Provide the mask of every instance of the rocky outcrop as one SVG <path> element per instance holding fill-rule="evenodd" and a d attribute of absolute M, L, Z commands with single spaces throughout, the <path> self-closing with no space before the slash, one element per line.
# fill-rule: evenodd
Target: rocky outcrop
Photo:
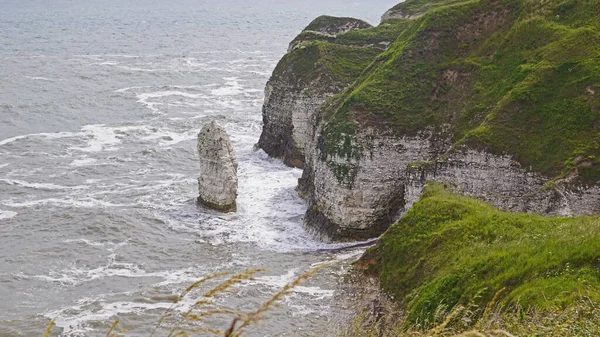
<path fill-rule="evenodd" d="M 309 164 L 305 169 L 301 185 L 302 191 L 309 196 L 309 207 L 305 220 L 309 227 L 318 228 L 319 232 L 325 234 L 332 239 L 364 239 L 380 235 L 397 217 L 399 212 L 405 205 L 405 180 L 407 168 L 412 161 L 423 160 L 444 152 L 450 144 L 434 137 L 435 130 L 426 130 L 416 135 L 398 138 L 389 132 L 387 134 L 376 128 L 365 128 L 356 135 L 344 134 L 343 139 L 325 139 L 332 136 L 330 132 L 322 130 Z M 339 148 L 331 147 L 332 143 L 349 145 L 354 148 L 359 148 L 360 152 L 344 153 L 343 146 Z"/>
<path fill-rule="evenodd" d="M 388 20 L 397 19 L 417 19 L 424 15 L 424 12 L 412 12 L 408 11 L 401 7 L 395 7 L 387 11 L 382 15 L 381 20 L 383 22 Z"/>
<path fill-rule="evenodd" d="M 356 30 L 361 30 L 373 28 L 370 24 L 359 19 L 340 17 L 334 17 L 323 15 L 312 21 L 295 39 L 291 41 L 288 47 L 288 53 L 299 47 L 304 43 L 310 41 L 326 41 L 332 43 L 336 43 L 336 37 L 345 33 Z"/>
<path fill-rule="evenodd" d="M 345 33 L 352 30 L 360 29 L 364 29 L 372 27 L 369 23 L 359 19 L 343 17 L 335 17 L 324 15 L 317 18 L 310 23 L 303 31 L 311 31 L 316 32 L 327 35 L 333 35 L 333 36 Z"/>
<path fill-rule="evenodd" d="M 201 204 L 213 209 L 223 212 L 232 212 L 236 210 L 236 203 L 238 182 L 237 175 L 237 163 L 230 139 L 224 128 L 217 124 L 216 121 L 212 121 L 203 127 L 198 135 L 197 149 L 199 154 L 200 166 L 200 175 L 198 179 L 199 194 L 198 201 Z"/>
<path fill-rule="evenodd" d="M 318 77 L 309 83 L 304 88 L 291 86 L 285 78 L 273 76 L 265 88 L 265 98 L 263 106 L 263 130 L 259 139 L 258 146 L 271 156 L 283 158 L 285 165 L 302 168 L 304 164 L 306 151 L 313 137 L 318 107 L 326 101 L 326 99 L 341 91 L 341 87 L 330 82 L 329 77 Z"/>
<path fill-rule="evenodd" d="M 582 14 L 581 20 L 564 24 L 564 31 L 554 27 L 556 16 L 546 16 L 523 3 L 486 0 L 474 1 L 408 0 L 386 13 L 383 20 L 389 23 L 399 21 L 403 30 L 392 45 L 361 70 L 355 78 L 345 77 L 344 81 L 334 82 L 331 70 L 346 62 L 335 61 L 326 71 L 316 71 L 331 55 L 325 47 L 357 39 L 348 37 L 359 30 L 332 37 L 323 32 L 305 35 L 280 64 L 268 86 L 263 114 L 265 125 L 260 145 L 268 152 L 282 157 L 289 166 L 295 158 L 305 169 L 298 190 L 307 196 L 308 208 L 305 224 L 334 239 L 359 239 L 378 235 L 418 198 L 425 183 L 431 180 L 449 182 L 457 191 L 489 202 L 504 210 L 552 215 L 574 215 L 600 212 L 600 97 L 595 94 L 600 78 L 593 70 L 599 67 L 596 48 L 588 47 L 581 51 L 572 41 L 582 38 L 594 46 L 596 34 L 580 35 L 573 27 L 598 22 L 593 14 Z M 525 43 L 535 31 L 547 34 L 538 40 Z M 588 5 L 581 3 L 577 13 L 590 13 Z M 571 60 L 569 50 L 576 54 L 583 62 Z M 311 102 L 304 94 L 318 93 Z M 548 12 L 566 10 L 550 6 Z M 317 41 L 319 34 L 329 36 L 323 41 Z M 277 83 L 276 73 L 284 74 Z M 527 58 L 535 53 L 539 58 Z"/>
<path fill-rule="evenodd" d="M 574 216 L 596 214 L 600 209 L 600 186 L 596 184 L 589 186 L 581 184 L 572 184 L 566 181 L 559 181 L 553 182 L 538 173 L 527 171 L 509 155 L 500 156 L 470 149 L 462 151 L 455 150 L 440 159 L 429 162 L 409 164 L 406 179 L 405 192 L 406 208 L 410 207 L 419 198 L 424 186 L 428 181 L 449 182 L 453 185 L 453 189 L 460 194 L 475 197 L 490 203 L 502 210 L 516 212 L 522 212 L 561 216 Z"/>
<path fill-rule="evenodd" d="M 313 139 L 318 117 L 318 107 L 331 97 L 345 89 L 382 50 L 380 47 L 335 44 L 327 40 L 318 40 L 318 38 L 299 48 L 292 48 L 277 65 L 265 88 L 265 97 L 262 111 L 263 115 L 263 130 L 257 145 L 272 157 L 281 157 L 286 165 L 296 167 L 303 167 L 307 150 Z M 306 28 L 316 29 L 321 34 L 328 33 L 341 33 L 349 30 L 362 28 L 368 25 L 359 20 L 343 18 L 321 17 Z"/>

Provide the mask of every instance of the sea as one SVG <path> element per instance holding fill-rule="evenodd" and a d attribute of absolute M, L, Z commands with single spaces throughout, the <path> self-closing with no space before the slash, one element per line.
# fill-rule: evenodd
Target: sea
<path fill-rule="evenodd" d="M 196 336 L 212 335 L 208 329 L 228 330 L 236 313 L 251 313 L 306 271 L 320 267 L 316 273 L 283 296 L 246 330 L 246 336 L 329 336 L 331 329 L 330 317 L 336 309 L 332 301 L 336 285 L 351 263 L 365 250 L 363 244 L 324 242 L 302 225 L 306 204 L 294 191 L 302 171 L 288 167 L 255 147 L 261 132 L 264 87 L 279 59 L 285 54 L 289 42 L 311 21 L 321 14 L 357 17 L 376 25 L 393 0 L 0 0 L 0 336 L 43 336 L 52 320 L 51 336 L 106 336 L 110 330 L 124 336 L 165 336 L 184 328 Z M 239 164 L 238 212 L 223 214 L 196 205 L 199 168 L 195 138 L 203 125 L 213 119 L 226 128 L 231 137 Z M 229 287 L 212 295 L 209 291 L 239 273 L 258 268 L 262 270 L 249 279 L 226 283 Z M 190 284 L 210 276 L 216 277 L 200 284 L 180 298 Z"/>

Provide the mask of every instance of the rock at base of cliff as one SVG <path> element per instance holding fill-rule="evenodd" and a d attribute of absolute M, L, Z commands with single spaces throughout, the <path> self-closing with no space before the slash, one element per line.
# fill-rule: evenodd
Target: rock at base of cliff
<path fill-rule="evenodd" d="M 203 127 L 198 135 L 198 139 L 197 148 L 199 156 L 200 166 L 200 175 L 198 179 L 199 194 L 198 203 L 215 210 L 222 212 L 232 212 L 236 211 L 236 203 L 238 182 L 237 175 L 237 163 L 230 139 L 224 128 L 219 125 L 214 121 L 212 121 Z"/>

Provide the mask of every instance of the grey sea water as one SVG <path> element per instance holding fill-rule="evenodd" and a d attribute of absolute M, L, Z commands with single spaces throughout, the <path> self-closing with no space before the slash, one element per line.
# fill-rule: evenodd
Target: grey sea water
<path fill-rule="evenodd" d="M 249 331 L 249 336 L 292 335 L 326 335 L 333 291 L 346 263 L 360 254 L 362 250 L 316 240 L 301 226 L 306 204 L 293 191 L 301 171 L 288 168 L 254 148 L 261 130 L 261 110 L 264 84 L 292 38 L 315 17 L 322 14 L 359 17 L 376 25 L 381 14 L 396 0 L 279 0 L 196 0 L 4 0 L 0 2 L 0 336 L 42 336 L 49 319 L 56 319 L 55 336 L 104 336 L 117 316 L 127 336 L 148 336 L 175 296 L 196 280 L 219 271 L 236 273 L 252 268 L 267 268 L 255 280 L 235 287 L 235 292 L 216 299 L 218 307 L 249 311 L 255 309 L 273 293 L 306 270 L 325 262 L 334 262 L 293 292 L 266 316 L 263 324 Z M 239 161 L 238 213 L 223 215 L 195 206 L 197 167 L 195 138 L 203 123 L 215 118 L 230 132 Z M 213 327 L 225 328 L 230 318 L 209 321 Z M 192 302 L 183 301 L 177 312 L 188 309 Z"/>

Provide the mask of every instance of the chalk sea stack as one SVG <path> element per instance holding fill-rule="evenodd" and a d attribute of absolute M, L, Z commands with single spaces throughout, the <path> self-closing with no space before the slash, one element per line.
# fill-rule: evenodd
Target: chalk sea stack
<path fill-rule="evenodd" d="M 198 179 L 199 194 L 198 201 L 201 204 L 212 209 L 223 212 L 236 212 L 236 203 L 238 182 L 237 175 L 237 163 L 230 139 L 224 128 L 216 123 L 216 121 L 212 121 L 204 126 L 198 135 L 198 142 L 197 146 L 200 162 L 200 175 Z"/>

